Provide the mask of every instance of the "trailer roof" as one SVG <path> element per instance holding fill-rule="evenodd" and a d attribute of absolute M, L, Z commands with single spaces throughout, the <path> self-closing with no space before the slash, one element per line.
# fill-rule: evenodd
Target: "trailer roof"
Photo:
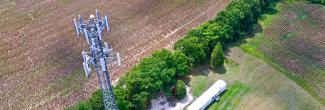
<path fill-rule="evenodd" d="M 191 110 L 198 110 L 203 106 L 208 103 L 210 103 L 209 100 L 212 99 L 213 95 L 214 96 L 224 91 L 220 91 L 224 89 L 221 88 L 224 88 L 225 89 L 227 84 L 226 83 L 225 81 L 219 79 L 217 82 L 216 82 L 198 98 L 186 109 Z"/>

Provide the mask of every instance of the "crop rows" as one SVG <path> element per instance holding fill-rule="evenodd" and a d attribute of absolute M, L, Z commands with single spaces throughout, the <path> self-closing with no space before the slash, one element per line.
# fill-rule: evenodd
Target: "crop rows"
<path fill-rule="evenodd" d="M 325 89 L 321 86 L 325 84 L 325 79 L 321 77 L 325 70 L 325 30 L 325 8 L 318 5 L 309 4 L 303 3 L 297 3 L 291 4 L 285 4 L 281 9 L 277 15 L 273 18 L 270 24 L 266 26 L 263 33 L 265 37 L 259 49 L 259 50 L 263 52 L 273 60 L 281 65 L 285 68 L 293 72 L 298 76 L 309 83 L 316 92 L 323 98 L 325 98 Z"/>
<path fill-rule="evenodd" d="M 301 62 L 310 62 L 314 63 L 323 69 L 324 69 L 324 63 L 321 63 L 324 56 L 321 55 L 325 54 L 321 50 L 325 49 L 320 46 L 325 40 L 325 33 L 323 30 L 325 27 L 325 19 L 318 18 L 323 16 L 319 15 L 316 19 L 313 15 L 317 14 L 321 14 L 325 15 L 325 9 L 315 5 L 308 5 L 300 3 L 295 3 L 297 4 L 285 6 L 279 14 L 279 15 L 275 17 L 271 24 L 265 29 L 265 37 L 270 38 L 270 41 L 277 44 L 277 46 L 284 48 L 291 53 L 301 57 L 300 60 L 304 60 Z M 279 51 L 275 53 L 279 55 L 278 57 L 282 56 L 287 59 L 288 55 L 280 55 L 287 53 Z M 301 71 L 299 67 L 297 67 L 297 72 L 305 72 Z M 295 63 L 296 64 L 300 65 L 299 63 Z M 293 64 L 288 64 L 291 65 Z"/>

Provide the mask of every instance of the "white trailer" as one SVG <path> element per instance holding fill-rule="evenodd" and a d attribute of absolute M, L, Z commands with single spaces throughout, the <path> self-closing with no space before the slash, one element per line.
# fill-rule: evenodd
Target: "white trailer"
<path fill-rule="evenodd" d="M 227 87 L 226 89 L 227 84 L 226 82 L 220 79 L 216 82 L 206 91 L 190 105 L 187 109 L 188 110 L 203 110 L 214 100 L 219 100 L 219 95 L 227 89 Z"/>

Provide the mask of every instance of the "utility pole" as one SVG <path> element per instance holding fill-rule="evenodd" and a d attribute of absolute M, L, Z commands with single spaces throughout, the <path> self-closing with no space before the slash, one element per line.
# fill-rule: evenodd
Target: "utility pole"
<path fill-rule="evenodd" d="M 98 77 L 100 87 L 102 92 L 104 105 L 105 105 L 105 110 L 118 110 L 118 108 L 113 94 L 109 71 L 108 72 L 107 64 L 113 63 L 117 63 L 119 67 L 120 66 L 121 66 L 120 54 L 117 52 L 112 52 L 114 51 L 110 48 L 109 48 L 107 43 L 105 42 L 103 43 L 102 35 L 105 28 L 109 33 L 110 31 L 108 19 L 108 18 L 105 14 L 104 18 L 101 18 L 99 14 L 98 10 L 96 10 L 96 18 L 95 15 L 90 15 L 90 16 L 89 20 L 83 20 L 83 19 L 79 14 L 79 19 L 73 19 L 74 23 L 75 29 L 77 35 L 80 36 L 81 33 L 83 33 L 86 40 L 90 48 L 89 52 L 82 51 L 83 61 L 83 66 L 87 77 L 90 78 L 91 73 L 91 69 L 90 65 L 93 65 Z"/>

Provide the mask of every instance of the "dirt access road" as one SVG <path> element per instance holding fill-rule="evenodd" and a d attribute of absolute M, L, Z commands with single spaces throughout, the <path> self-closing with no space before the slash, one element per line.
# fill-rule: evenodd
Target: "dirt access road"
<path fill-rule="evenodd" d="M 86 80 L 82 67 L 81 51 L 89 48 L 81 37 L 77 38 L 73 28 L 72 21 L 79 14 L 87 17 L 97 9 L 104 13 L 109 13 L 111 25 L 111 33 L 105 33 L 104 38 L 115 50 L 121 52 L 123 61 L 123 66 L 111 72 L 113 79 L 116 79 L 137 63 L 139 59 L 143 58 L 155 50 L 163 48 L 172 48 L 172 44 L 180 38 L 190 29 L 212 18 L 225 7 L 229 0 L 90 0 L 27 0 L 3 0 L 0 3 L 0 41 L 0 109 L 62 109 L 67 106 L 74 104 L 80 100 L 88 98 L 89 94 L 98 88 L 96 76 L 94 74 L 91 80 Z"/>

